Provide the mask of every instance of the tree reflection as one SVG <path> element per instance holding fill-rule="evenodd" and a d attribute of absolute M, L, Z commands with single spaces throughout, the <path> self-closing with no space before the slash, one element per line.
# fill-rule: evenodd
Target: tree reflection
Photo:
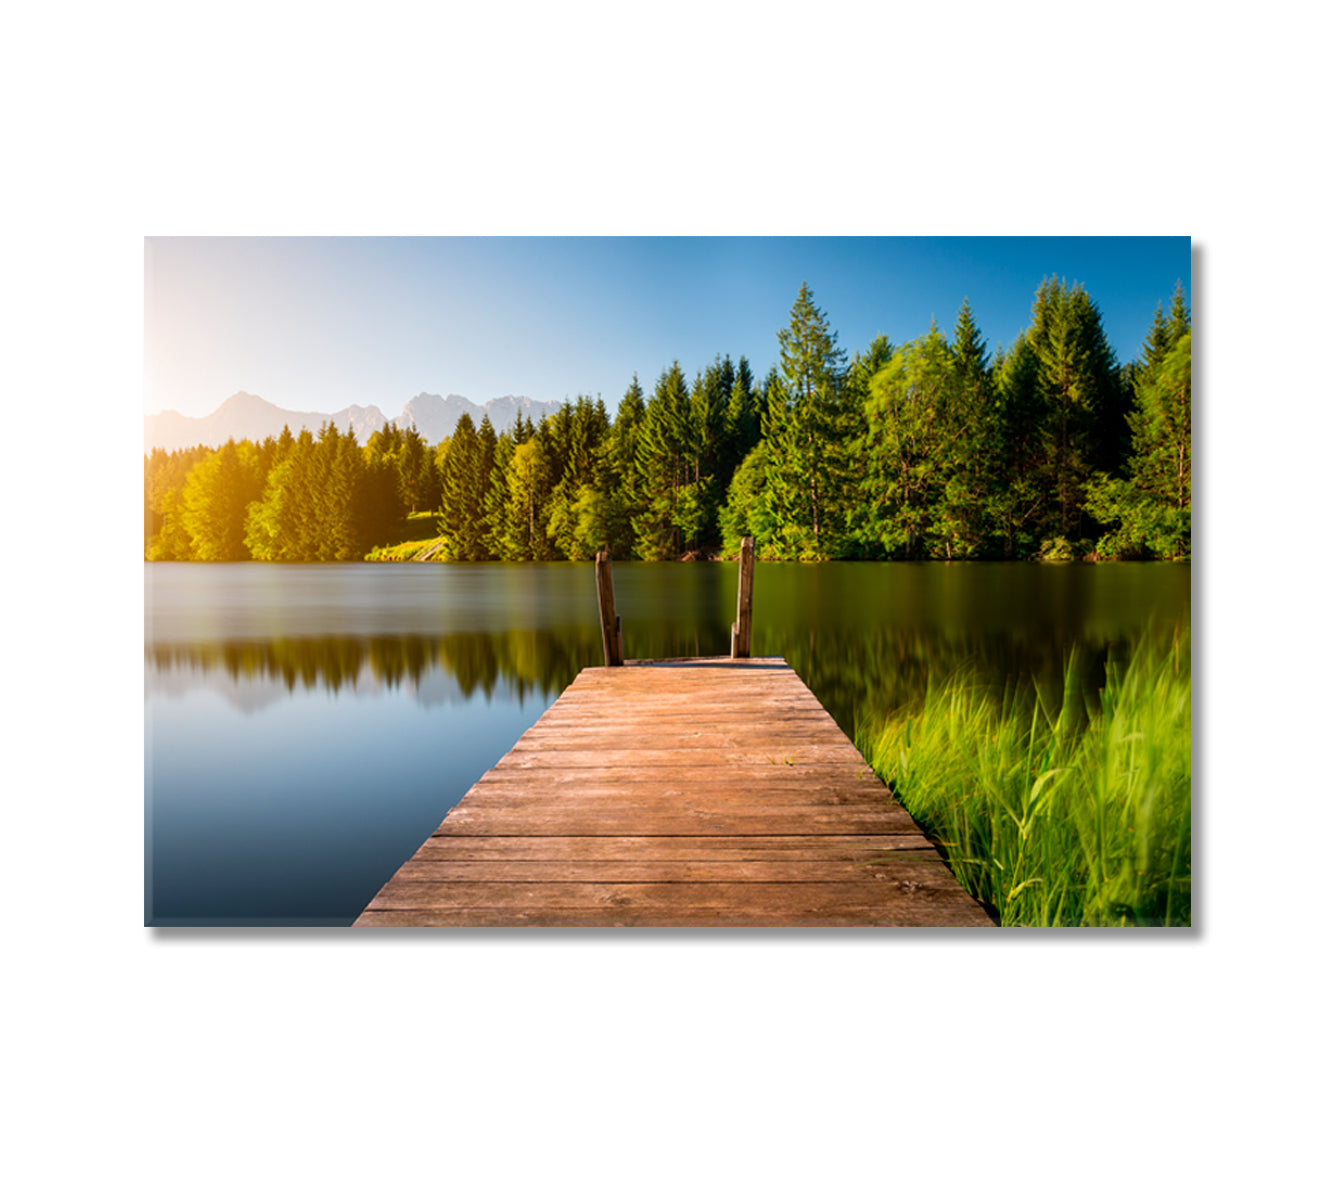
<path fill-rule="evenodd" d="M 333 636 L 244 641 L 153 643 L 146 646 L 146 664 L 161 673 L 186 669 L 206 674 L 217 673 L 236 683 L 282 682 L 288 690 L 324 690 L 334 694 L 363 685 L 393 690 L 408 686 L 417 690 L 432 672 L 443 671 L 468 699 L 478 692 L 489 699 L 499 684 L 505 684 L 521 697 L 534 690 L 556 695 L 572 681 L 582 667 L 596 662 L 601 656 L 600 642 L 583 630 L 554 630 L 363 637 Z"/>
<path fill-rule="evenodd" d="M 1089 630 L 1073 638 L 1069 630 L 1027 628 L 966 632 L 914 625 L 895 629 L 758 627 L 753 648 L 758 656 L 781 656 L 793 667 L 850 737 L 861 727 L 920 704 L 930 683 L 965 668 L 998 695 L 1018 689 L 1035 690 L 1054 703 L 1061 699 L 1067 668 L 1073 659 L 1076 676 L 1091 701 L 1103 683 L 1106 659 L 1120 656 L 1143 631 L 1141 627 Z M 432 673 L 443 672 L 467 699 L 479 693 L 489 701 L 499 686 L 523 699 L 534 692 L 551 699 L 568 686 L 583 667 L 603 664 L 598 630 L 582 627 L 465 632 L 434 635 L 335 636 L 148 644 L 146 665 L 161 673 L 184 670 L 222 676 L 234 683 L 282 683 L 288 691 L 323 690 L 334 693 L 359 687 L 419 690 Z M 689 630 L 663 623 L 627 629 L 630 653 L 639 659 L 725 654 L 727 628 L 707 621 Z M 1155 634 L 1170 641 L 1178 626 L 1162 625 Z"/>

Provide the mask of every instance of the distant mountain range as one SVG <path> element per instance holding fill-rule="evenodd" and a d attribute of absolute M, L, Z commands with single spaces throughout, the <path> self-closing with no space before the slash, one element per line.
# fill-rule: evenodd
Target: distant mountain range
<path fill-rule="evenodd" d="M 315 433 L 329 420 L 341 431 L 351 430 L 362 444 L 388 422 L 402 430 L 413 426 L 431 446 L 451 435 L 460 416 L 466 412 L 477 426 L 486 415 L 498 434 L 512 428 L 520 413 L 536 423 L 560 408 L 558 403 L 537 402 L 527 397 L 503 396 L 479 405 L 459 395 L 442 396 L 422 392 L 410 400 L 392 422 L 378 407 L 353 405 L 333 413 L 301 412 L 282 409 L 254 395 L 238 391 L 207 417 L 188 417 L 172 410 L 144 417 L 144 451 L 159 447 L 170 452 L 200 445 L 219 447 L 230 439 L 260 441 L 270 436 L 277 437 L 286 425 L 295 436 L 304 427 Z"/>

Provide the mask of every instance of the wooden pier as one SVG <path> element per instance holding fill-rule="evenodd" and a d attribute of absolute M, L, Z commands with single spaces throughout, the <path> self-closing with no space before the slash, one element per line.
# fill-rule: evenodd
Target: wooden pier
<path fill-rule="evenodd" d="M 636 662 L 585 669 L 504 758 L 470 789 L 416 854 L 384 885 L 355 923 L 360 926 L 986 926 L 994 923 L 954 880 L 940 856 L 798 676 L 781 658 L 749 658 L 749 614 L 733 633 L 733 658 Z M 621 663 L 620 625 L 604 608 L 603 630 L 608 662 Z"/>

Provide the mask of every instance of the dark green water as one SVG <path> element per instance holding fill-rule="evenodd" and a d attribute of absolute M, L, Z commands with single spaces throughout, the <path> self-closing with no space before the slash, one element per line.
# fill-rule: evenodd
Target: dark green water
<path fill-rule="evenodd" d="M 473 782 L 500 758 L 583 667 L 602 663 L 592 564 L 351 564 L 297 566 L 146 564 L 146 924 L 349 924 L 383 882 L 410 856 Z M 997 688 L 1034 683 L 1057 694 L 1068 655 L 1080 655 L 1087 687 L 1096 689 L 1104 656 L 1121 652 L 1147 628 L 1166 638 L 1190 621 L 1191 568 L 1166 564 L 760 564 L 756 566 L 754 654 L 785 656 L 847 732 L 921 696 L 929 678 L 968 666 Z M 727 654 L 736 601 L 736 565 L 623 563 L 613 570 L 627 658 Z"/>

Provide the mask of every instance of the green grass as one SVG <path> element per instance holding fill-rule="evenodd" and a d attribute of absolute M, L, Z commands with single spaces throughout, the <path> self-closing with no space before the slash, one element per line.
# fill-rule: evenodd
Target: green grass
<path fill-rule="evenodd" d="M 434 544 L 439 539 L 431 538 L 426 540 L 404 542 L 384 547 L 376 547 L 365 556 L 365 561 L 374 562 L 410 561 L 419 553 Z"/>
<path fill-rule="evenodd" d="M 965 673 L 930 686 L 920 709 L 896 714 L 885 726 L 857 738 L 868 761 L 922 827 L 940 843 L 960 884 L 995 911 L 1003 925 L 1190 925 L 1191 908 L 1191 704 L 1190 639 L 1188 630 L 1171 641 L 1142 639 L 1125 663 L 1107 662 L 1107 683 L 1092 703 L 1084 696 L 1073 661 L 1067 664 L 1064 694 L 1057 707 L 1030 692 L 999 697 Z"/>
<path fill-rule="evenodd" d="M 406 561 L 436 541 L 438 537 L 439 513 L 411 513 L 401 522 L 390 545 L 377 546 L 365 556 L 365 561 Z"/>

